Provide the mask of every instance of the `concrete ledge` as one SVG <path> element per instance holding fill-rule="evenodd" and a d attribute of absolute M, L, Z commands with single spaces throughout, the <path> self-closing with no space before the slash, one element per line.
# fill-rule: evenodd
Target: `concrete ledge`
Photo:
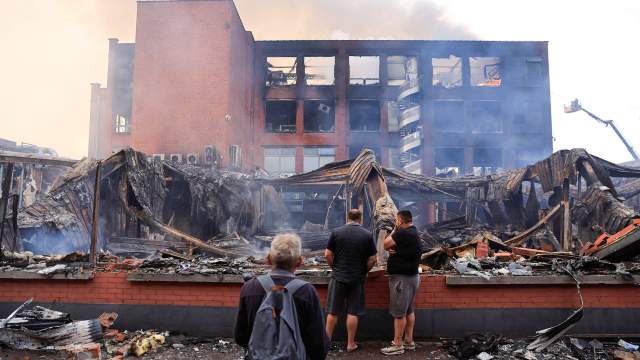
<path fill-rule="evenodd" d="M 175 274 L 148 273 L 134 272 L 130 272 L 127 276 L 127 281 L 138 282 L 184 282 L 207 283 L 244 283 L 243 279 L 241 275 L 221 274 L 202 275 L 200 274 L 187 275 Z"/>
<path fill-rule="evenodd" d="M 568 285 L 575 286 L 575 282 L 570 276 L 566 275 L 524 276 L 494 276 L 488 280 L 475 276 L 451 275 L 446 275 L 446 286 L 467 286 L 490 285 Z M 581 284 L 588 285 L 633 285 L 640 282 L 640 275 L 634 275 L 632 279 L 628 279 L 618 275 L 586 275 L 578 278 Z"/>
<path fill-rule="evenodd" d="M 146 273 L 136 272 L 130 272 L 127 276 L 127 280 L 133 282 L 170 282 L 193 283 L 217 283 L 240 284 L 244 283 L 244 279 L 241 275 L 223 274 L 213 274 L 209 275 L 195 274 L 191 275 L 177 274 Z M 328 276 L 308 276 L 302 275 L 297 277 L 316 285 L 328 284 L 330 279 Z"/>
<path fill-rule="evenodd" d="M 90 280 L 94 278 L 94 271 L 87 271 L 80 273 L 59 273 L 48 275 L 40 274 L 36 272 L 22 271 L 8 271 L 6 272 L 0 272 L 0 279 L 32 280 L 76 280 L 83 281 Z"/>

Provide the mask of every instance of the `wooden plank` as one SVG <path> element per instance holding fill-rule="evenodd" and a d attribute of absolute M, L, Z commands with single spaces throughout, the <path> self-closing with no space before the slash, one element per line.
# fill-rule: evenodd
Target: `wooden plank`
<path fill-rule="evenodd" d="M 571 246 L 572 242 L 572 226 L 570 216 L 570 209 L 569 198 L 570 188 L 569 179 L 564 179 L 563 185 L 562 196 L 563 211 L 562 224 L 562 232 L 561 243 L 563 251 L 570 251 Z"/>
<path fill-rule="evenodd" d="M 513 246 L 517 245 L 526 239 L 530 236 L 536 231 L 549 221 L 553 219 L 556 215 L 562 208 L 564 206 L 562 203 L 555 206 L 552 210 L 548 212 L 546 216 L 539 220 L 537 224 L 526 230 L 522 232 L 510 239 L 504 242 L 506 245 Z"/>
<path fill-rule="evenodd" d="M 68 274 L 64 273 L 58 273 L 48 276 L 34 272 L 22 271 L 7 271 L 3 272 L 0 272 L 0 279 L 34 280 L 50 279 L 53 280 L 90 280 L 94 278 L 94 271 L 85 271 L 81 273 Z"/>
<path fill-rule="evenodd" d="M 451 275 L 446 275 L 446 282 L 447 286 L 470 286 L 487 285 L 491 286 L 514 285 L 568 285 L 575 286 L 575 283 L 571 277 L 567 275 L 521 276 L 498 276 L 492 277 L 488 280 L 475 276 Z M 582 285 L 633 285 L 640 282 L 640 275 L 634 275 L 633 279 L 625 279 L 618 275 L 585 275 L 578 278 Z"/>
<path fill-rule="evenodd" d="M 10 198 L 10 186 L 13 178 L 13 174 L 14 164 L 10 162 L 4 169 L 4 174 L 0 173 L 0 176 L 2 176 L 2 182 L 1 184 L 2 194 L 0 198 L 0 260 L 3 256 L 2 249 L 2 243 L 4 236 L 4 226 L 9 196 Z"/>

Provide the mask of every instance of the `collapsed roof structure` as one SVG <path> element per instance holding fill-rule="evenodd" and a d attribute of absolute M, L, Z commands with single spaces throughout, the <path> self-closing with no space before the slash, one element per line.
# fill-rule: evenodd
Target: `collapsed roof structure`
<path fill-rule="evenodd" d="M 636 241 L 640 237 L 635 212 L 626 206 L 613 185 L 612 177 L 640 178 L 640 170 L 617 165 L 591 155 L 582 149 L 562 150 L 532 165 L 487 176 L 468 176 L 449 178 L 423 176 L 381 167 L 370 150 L 363 150 L 356 159 L 332 163 L 314 171 L 285 178 L 274 178 L 208 169 L 165 161 L 150 160 L 147 156 L 131 149 L 125 149 L 102 161 L 83 160 L 58 179 L 46 198 L 18 211 L 15 217 L 19 231 L 6 233 L 2 240 L 3 248 L 13 250 L 28 250 L 38 253 L 91 252 L 93 260 L 98 250 L 109 250 L 115 253 L 149 253 L 166 248 L 189 252 L 195 248 L 220 256 L 234 257 L 257 253 L 260 247 L 268 244 L 268 235 L 286 229 L 288 211 L 280 196 L 282 188 L 324 187 L 333 194 L 326 212 L 325 223 L 292 230 L 306 233 L 306 245 L 313 243 L 315 248 L 323 248 L 322 234 L 327 234 L 329 217 L 336 216 L 337 203 L 342 203 L 341 208 L 366 207 L 372 219 L 371 226 L 379 237 L 392 230 L 397 204 L 425 200 L 456 199 L 466 204 L 466 223 L 487 223 L 494 227 L 512 231 L 513 239 L 506 239 L 505 244 L 519 245 L 541 230 L 549 232 L 548 250 L 581 252 L 610 259 L 628 258 L 637 254 Z M 278 215 L 265 220 L 266 208 Z M 274 222 L 281 225 L 272 232 Z M 624 231 L 624 236 L 610 236 Z M 243 241 L 227 241 L 232 238 Z"/>

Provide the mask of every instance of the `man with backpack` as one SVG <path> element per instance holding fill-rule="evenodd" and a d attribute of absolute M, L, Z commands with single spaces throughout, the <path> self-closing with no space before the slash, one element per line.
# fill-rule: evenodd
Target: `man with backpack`
<path fill-rule="evenodd" d="M 271 272 L 248 281 L 241 287 L 239 308 L 235 328 L 235 342 L 248 350 L 247 358 L 254 360 L 301 360 L 305 359 L 316 360 L 325 359 L 329 346 L 329 340 L 325 332 L 325 327 L 318 295 L 315 289 L 311 284 L 295 278 L 294 273 L 297 268 L 302 265 L 301 246 L 300 238 L 294 234 L 279 234 L 273 240 L 266 261 L 272 268 Z"/>
<path fill-rule="evenodd" d="M 368 272 L 376 263 L 376 246 L 371 233 L 362 227 L 362 212 L 357 209 L 353 209 L 348 212 L 348 223 L 336 229 L 332 232 L 324 255 L 332 269 L 332 276 L 328 287 L 327 334 L 331 338 L 339 316 L 346 308 L 347 316 L 346 322 L 347 332 L 347 352 L 352 352 L 358 349 L 358 345 L 355 340 L 359 316 L 364 315 L 365 307 L 365 280 Z"/>

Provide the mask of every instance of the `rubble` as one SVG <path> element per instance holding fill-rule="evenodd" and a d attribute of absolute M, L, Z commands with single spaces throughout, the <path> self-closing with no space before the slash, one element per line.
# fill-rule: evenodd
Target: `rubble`
<path fill-rule="evenodd" d="M 190 260 L 186 260 L 168 257 L 152 257 L 144 261 L 141 265 L 137 267 L 136 271 L 144 273 L 160 273 L 190 275 L 196 274 L 205 275 L 217 274 L 238 275 L 242 275 L 246 273 L 262 273 L 267 272 L 269 268 L 262 262 L 258 262 L 252 257 L 246 257 L 233 259 L 219 258 L 214 258 L 201 256 L 197 256 Z"/>
<path fill-rule="evenodd" d="M 516 360 L 531 360 L 572 359 L 589 360 L 620 359 L 640 359 L 640 353 L 630 349 L 626 349 L 622 344 L 627 342 L 621 339 L 617 342 L 610 339 L 603 340 L 604 344 L 596 339 L 586 339 L 570 337 L 564 337 L 552 344 L 542 351 L 536 352 L 527 349 L 529 339 L 509 339 L 497 335 L 485 334 L 476 334 L 460 340 L 444 340 L 444 346 L 452 356 L 458 359 L 475 359 Z"/>
<path fill-rule="evenodd" d="M 631 262 L 640 252 L 640 217 L 624 203 L 615 188 L 613 178 L 640 177 L 640 170 L 619 166 L 593 156 L 581 149 L 562 150 L 532 165 L 485 176 L 466 176 L 447 178 L 423 176 L 380 167 L 371 150 L 363 150 L 356 159 L 332 163 L 310 172 L 285 178 L 273 178 L 147 159 L 145 155 L 126 148 L 101 162 L 83 161 L 57 180 L 46 198 L 20 210 L 17 216 L 17 225 L 20 241 L 0 258 L 0 271 L 27 271 L 46 276 L 62 272 L 82 272 L 86 268 L 109 271 L 131 271 L 150 274 L 203 275 L 238 275 L 245 278 L 266 272 L 268 268 L 262 259 L 274 235 L 284 232 L 297 232 L 301 237 L 306 259 L 298 275 L 327 276 L 331 273 L 322 255 L 332 224 L 342 223 L 344 215 L 336 212 L 356 207 L 364 209 L 379 249 L 378 262 L 385 264 L 380 242 L 392 230 L 398 202 L 454 200 L 465 206 L 462 216 L 429 225 L 420 230 L 423 247 L 422 270 L 490 279 L 502 277 L 569 274 L 575 281 L 581 299 L 579 277 L 589 274 L 615 274 L 624 278 L 640 273 L 640 264 Z M 286 188 L 306 188 L 329 194 L 326 212 L 292 226 L 288 223 L 291 213 L 281 196 Z M 520 354 L 525 357 L 552 349 L 568 330 L 581 319 L 583 310 L 580 306 L 564 322 L 538 332 L 538 337 Z M 163 341 L 149 333 L 136 348 L 147 351 Z M 490 346 L 479 352 L 485 358 L 495 357 L 496 347 Z M 75 254 L 62 257 L 33 255 L 50 251 Z M 6 234 L 3 243 L 10 241 Z"/>
<path fill-rule="evenodd" d="M 91 242 L 95 178 L 100 168 L 101 201 L 97 210 L 100 218 L 97 241 L 98 248 L 107 249 L 114 245 L 114 252 L 124 254 L 123 247 L 103 234 L 114 232 L 149 241 L 156 241 L 164 247 L 186 248 L 190 246 L 224 256 L 235 256 L 236 254 L 208 244 L 199 238 L 208 239 L 227 231 L 223 227 L 230 222 L 239 234 L 253 234 L 256 228 L 250 181 L 242 174 L 203 169 L 193 166 L 147 160 L 146 156 L 127 148 L 100 162 L 85 160 L 80 162 L 56 181 L 46 198 L 20 210 L 17 221 L 24 249 L 43 254 L 73 251 L 90 252 Z M 136 227 L 131 226 L 131 221 L 138 222 Z"/>
<path fill-rule="evenodd" d="M 35 255 L 30 252 L 4 252 L 2 261 L 0 261 L 0 273 L 4 272 L 19 271 L 35 273 L 40 274 L 46 277 L 51 277 L 56 274 L 72 275 L 82 273 L 89 268 L 88 261 L 88 256 L 77 252 L 64 255 L 54 255 L 50 256 L 40 255 Z"/>
<path fill-rule="evenodd" d="M 354 198 L 371 211 L 374 231 L 378 240 L 392 229 L 396 208 L 395 201 L 414 201 L 418 199 L 454 199 L 466 203 L 466 216 L 430 226 L 421 233 L 427 247 L 445 245 L 452 248 L 469 245 L 481 233 L 491 233 L 496 239 L 477 242 L 476 251 L 487 243 L 491 248 L 501 242 L 510 247 L 518 246 L 550 252 L 577 251 L 597 239 L 592 234 L 614 234 L 634 224 L 635 212 L 623 204 L 614 187 L 612 177 L 640 177 L 640 170 L 619 166 L 590 155 L 582 149 L 564 150 L 527 167 L 486 176 L 464 176 L 452 178 L 440 178 L 406 173 L 380 167 L 371 150 L 364 150 L 356 159 L 332 163 L 312 172 L 285 178 L 266 178 L 166 161 L 149 161 L 146 156 L 130 149 L 125 149 L 100 162 L 82 161 L 57 180 L 47 198 L 21 210 L 17 217 L 22 239 L 20 245 L 35 253 L 65 248 L 90 253 L 91 234 L 97 233 L 97 248 L 122 256 L 148 257 L 157 251 L 169 251 L 189 257 L 194 250 L 220 257 L 241 257 L 260 254 L 275 233 L 293 230 L 301 235 L 304 247 L 310 250 L 322 250 L 329 232 L 328 223 L 335 198 L 342 198 L 348 208 Z M 286 228 L 287 211 L 275 188 L 301 186 L 339 186 L 322 224 L 306 223 L 299 229 Z M 591 253 L 596 257 L 627 259 L 640 252 L 635 240 L 626 237 L 627 246 L 610 247 L 619 237 L 610 235 L 605 243 L 600 242 Z M 100 220 L 94 232 L 92 201 L 98 168 L 102 193 L 97 210 Z M 272 220 L 279 227 L 274 231 L 261 215 L 260 196 L 277 212 Z M 586 182 L 586 191 L 571 191 L 571 184 Z M 576 227 L 578 237 L 571 236 L 570 223 Z M 549 210 L 540 210 L 542 201 L 549 203 Z M 567 200 L 570 192 L 576 198 L 573 205 Z"/>
<path fill-rule="evenodd" d="M 100 319 L 77 321 L 72 321 L 70 315 L 38 306 L 24 310 L 32 301 L 28 300 L 5 319 L 0 320 L 0 344 L 17 350 L 66 351 L 72 352 L 83 351 L 89 348 L 94 348 L 94 344 L 102 340 L 103 328 Z"/>

